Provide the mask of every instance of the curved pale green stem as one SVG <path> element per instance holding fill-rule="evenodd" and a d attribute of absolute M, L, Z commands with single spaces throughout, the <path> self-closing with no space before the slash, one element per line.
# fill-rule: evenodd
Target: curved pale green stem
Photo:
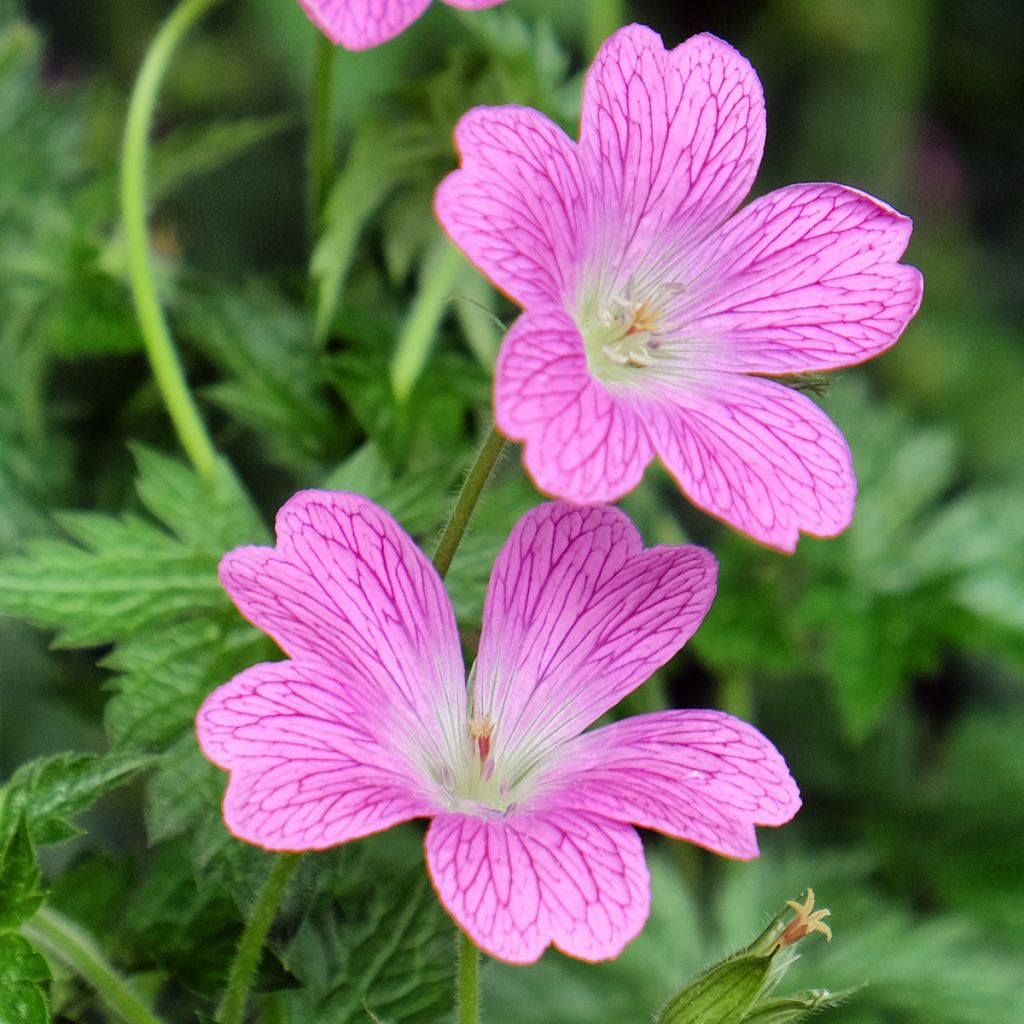
<path fill-rule="evenodd" d="M 477 947 L 464 933 L 460 932 L 458 952 L 458 1024 L 478 1024 L 480 1018 L 479 1003 L 479 974 L 480 956 Z"/>
<path fill-rule="evenodd" d="M 293 854 L 284 854 L 276 860 L 260 893 L 241 938 L 229 974 L 227 985 L 216 1015 L 219 1024 L 239 1024 L 243 1019 L 250 991 L 269 930 L 275 916 L 286 886 L 298 865 L 299 857 Z"/>
<path fill-rule="evenodd" d="M 314 244 L 319 235 L 320 223 L 330 186 L 334 167 L 334 137 L 332 111 L 335 60 L 337 47 L 322 33 L 318 32 L 315 46 L 312 106 L 309 134 L 308 171 L 308 207 L 309 235 Z"/>
<path fill-rule="evenodd" d="M 159 1020 L 135 991 L 131 984 L 109 965 L 100 949 L 89 935 L 77 925 L 49 907 L 42 907 L 21 929 L 25 937 L 49 959 L 65 966 L 87 982 L 97 993 L 105 1006 L 115 1018 L 127 1024 L 160 1024 Z"/>
<path fill-rule="evenodd" d="M 206 479 L 212 479 L 216 461 L 216 453 L 188 387 L 157 294 L 148 240 L 146 189 L 146 172 L 149 135 L 159 91 L 174 52 L 186 32 L 217 0 L 183 0 L 161 27 L 152 43 L 141 68 L 131 97 L 123 142 L 121 204 L 128 258 L 129 273 L 137 317 L 154 377 L 182 446 L 197 472 Z"/>
<path fill-rule="evenodd" d="M 504 448 L 505 438 L 492 426 L 468 472 L 432 559 L 433 564 L 442 578 L 447 574 L 455 554 L 486 484 Z"/>

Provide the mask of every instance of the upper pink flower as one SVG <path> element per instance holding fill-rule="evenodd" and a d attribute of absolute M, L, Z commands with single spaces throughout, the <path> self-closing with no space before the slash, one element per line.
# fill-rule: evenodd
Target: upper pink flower
<path fill-rule="evenodd" d="M 897 262 L 910 238 L 911 222 L 878 199 L 837 184 L 800 184 L 773 191 L 729 218 L 753 184 L 765 141 L 765 112 L 760 82 L 746 58 L 716 37 L 700 34 L 667 53 L 658 34 L 633 24 L 607 40 L 586 77 L 579 144 L 538 112 L 520 107 L 473 108 L 455 130 L 463 167 L 444 179 L 436 195 L 437 218 L 454 241 L 525 313 L 512 325 L 498 358 L 495 386 L 496 421 L 504 434 L 525 442 L 525 465 L 541 491 L 578 502 L 614 501 L 636 486 L 656 453 L 693 503 L 767 545 L 791 552 L 801 532 L 830 537 L 850 524 L 857 489 L 848 448 L 838 430 L 808 398 L 763 376 L 833 369 L 869 359 L 893 344 L 919 306 L 923 284 L 918 270 Z"/>
<path fill-rule="evenodd" d="M 360 50 L 375 47 L 397 36 L 422 15 L 429 5 L 431 0 L 299 0 L 310 19 L 333 42 L 351 50 Z M 482 9 L 496 5 L 506 0 L 442 0 L 450 6 L 470 10 Z"/>
<path fill-rule="evenodd" d="M 491 578 L 478 657 L 468 694 L 454 614 L 435 569 L 385 511 L 355 494 L 308 491 L 291 498 L 277 516 L 277 548 L 247 547 L 228 553 L 221 565 L 221 580 L 244 615 L 276 640 L 291 660 L 251 667 L 211 694 L 198 713 L 197 732 L 205 755 L 231 773 L 224 803 L 225 822 L 234 835 L 270 849 L 298 851 L 330 847 L 417 817 L 433 817 L 425 842 L 428 867 L 441 902 L 471 938 L 493 956 L 515 963 L 533 962 L 551 942 L 567 953 L 590 961 L 613 957 L 641 930 L 650 906 L 649 879 L 635 823 L 740 859 L 757 856 L 754 824 L 777 825 L 789 820 L 799 807 L 798 792 L 779 753 L 756 729 L 720 712 L 674 710 L 640 716 L 583 732 L 673 655 L 695 631 L 714 597 L 716 565 L 708 551 L 694 547 L 644 547 L 627 516 L 609 507 L 540 506 L 522 518 L 499 557 Z"/>

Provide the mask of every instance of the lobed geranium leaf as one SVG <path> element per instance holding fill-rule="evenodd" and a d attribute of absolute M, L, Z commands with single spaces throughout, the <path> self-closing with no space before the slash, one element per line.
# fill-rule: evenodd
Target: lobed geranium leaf
<path fill-rule="evenodd" d="M 0 934 L 0 1020 L 7 1024 L 48 1024 L 50 1019 L 44 987 L 51 976 L 46 960 L 19 933 Z"/>
<path fill-rule="evenodd" d="M 154 525 L 132 514 L 119 518 L 88 513 L 61 516 L 62 526 L 79 544 L 50 540 L 30 541 L 25 554 L 0 561 L 0 610 L 57 630 L 56 645 L 67 647 L 97 646 L 130 636 L 142 629 L 198 612 L 222 610 L 226 600 L 217 580 L 215 559 L 207 553 L 190 549 Z"/>
<path fill-rule="evenodd" d="M 266 637 L 241 624 L 231 612 L 218 618 L 196 618 L 173 623 L 163 630 L 148 630 L 122 641 L 100 664 L 119 673 L 113 685 L 117 692 L 107 704 L 104 721 L 111 744 L 119 748 L 161 748 L 191 727 L 197 709 L 203 698 L 215 687 L 243 668 L 260 660 L 272 660 L 280 654 Z"/>
<path fill-rule="evenodd" d="M 424 872 L 419 843 L 403 841 L 412 837 L 388 834 L 345 850 L 339 878 L 316 895 L 293 937 L 282 946 L 281 961 L 304 987 L 279 996 L 290 1023 L 301 1024 L 313 1019 L 326 1024 L 365 1024 L 368 1011 L 381 1019 L 413 1024 L 433 1024 L 448 1019 L 453 1006 L 455 929 L 439 905 Z"/>
<path fill-rule="evenodd" d="M 0 833 L 0 931 L 17 927 L 34 913 L 43 902 L 44 896 L 34 848 L 25 816 L 21 812 Z"/>
<path fill-rule="evenodd" d="M 79 834 L 79 829 L 68 819 L 88 807 L 104 794 L 131 781 L 136 775 L 153 765 L 156 759 L 152 755 L 129 752 L 115 753 L 103 755 L 66 753 L 35 760 L 21 766 L 0 792 L 0 835 L 10 834 L 20 816 L 24 816 L 33 841 L 40 844 L 59 842 Z"/>
<path fill-rule="evenodd" d="M 153 515 L 159 520 L 187 547 L 219 558 L 227 549 L 241 544 L 268 542 L 269 535 L 248 494 L 229 465 L 223 461 L 218 462 L 213 481 L 204 480 L 179 460 L 137 444 L 133 449 L 139 471 L 136 487 L 142 501 Z"/>
<path fill-rule="evenodd" d="M 328 401 L 324 390 L 319 348 L 315 345 L 307 312 L 287 298 L 273 282 L 253 278 L 240 286 L 190 281 L 179 296 L 175 306 L 183 327 L 195 345 L 221 370 L 221 381 L 206 389 L 204 394 L 256 437 L 270 459 L 292 472 L 314 475 L 328 458 L 343 447 L 345 437 L 336 411 Z"/>

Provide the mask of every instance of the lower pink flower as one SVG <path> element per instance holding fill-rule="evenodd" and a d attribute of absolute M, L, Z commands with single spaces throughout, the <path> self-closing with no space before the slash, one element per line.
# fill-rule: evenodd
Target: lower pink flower
<path fill-rule="evenodd" d="M 700 624 L 715 594 L 716 564 L 709 552 L 693 546 L 645 548 L 628 517 L 613 508 L 545 504 L 519 522 L 493 568 L 477 661 L 467 690 L 453 611 L 434 568 L 389 515 L 366 499 L 352 494 L 308 491 L 293 497 L 278 514 L 276 548 L 242 547 L 223 558 L 221 580 L 244 615 L 276 640 L 290 660 L 253 666 L 216 690 L 203 704 L 196 723 L 205 756 L 231 773 L 224 803 L 225 824 L 237 837 L 276 851 L 322 850 L 420 816 L 433 818 L 425 840 L 427 865 L 442 904 L 477 945 L 493 956 L 512 963 L 532 963 L 549 944 L 587 961 L 615 957 L 641 929 L 650 911 L 649 880 L 637 824 L 739 859 L 758 855 L 754 826 L 784 824 L 800 807 L 797 789 L 780 754 L 756 729 L 721 712 L 674 710 L 640 716 L 583 732 L 680 649 Z"/>
<path fill-rule="evenodd" d="M 422 15 L 430 4 L 430 0 L 299 0 L 311 21 L 333 42 L 351 50 L 360 50 L 375 47 L 397 36 Z M 450 6 L 470 10 L 482 9 L 496 5 L 506 0 L 442 0 Z"/>

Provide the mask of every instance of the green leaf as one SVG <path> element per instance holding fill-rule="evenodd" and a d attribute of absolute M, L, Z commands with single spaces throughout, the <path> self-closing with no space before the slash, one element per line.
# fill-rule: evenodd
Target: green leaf
<path fill-rule="evenodd" d="M 252 432 L 273 460 L 293 472 L 316 472 L 323 461 L 343 446 L 337 411 L 327 402 L 317 348 L 306 311 L 290 302 L 273 283 L 253 278 L 242 285 L 221 286 L 192 282 L 175 306 L 180 318 L 195 344 L 221 369 L 224 381 L 206 389 L 204 394 Z"/>
<path fill-rule="evenodd" d="M 243 544 L 263 543 L 270 540 L 266 529 L 248 494 L 229 465 L 223 461 L 218 462 L 212 482 L 204 480 L 180 460 L 140 445 L 132 447 L 140 472 L 135 486 L 144 505 L 187 546 L 218 558 L 228 549 Z"/>
<path fill-rule="evenodd" d="M 118 691 L 107 704 L 104 721 L 111 744 L 117 748 L 161 748 L 191 727 L 201 701 L 216 687 L 247 666 L 263 660 L 274 660 L 280 653 L 264 635 L 238 622 L 230 612 L 224 619 L 197 618 L 174 623 L 163 629 L 146 630 L 121 642 L 101 664 L 120 673 L 112 685 Z"/>
<path fill-rule="evenodd" d="M 61 516 L 62 526 L 81 546 L 61 541 L 41 540 L 29 543 L 25 555 L 0 561 L 0 610 L 57 630 L 56 645 L 70 647 L 98 646 L 129 636 L 146 627 L 163 624 L 187 614 L 224 609 L 225 597 L 216 577 L 216 562 L 210 554 L 188 549 L 161 529 L 132 514 L 118 519 L 93 513 L 79 513 Z"/>
<path fill-rule="evenodd" d="M 763 987 L 771 967 L 771 957 L 748 955 L 729 960 L 712 968 L 685 988 L 669 1002 L 658 1018 L 659 1024 L 741 1024 Z"/>
<path fill-rule="evenodd" d="M 323 1024 L 365 1024 L 368 1010 L 382 1019 L 411 1024 L 435 1024 L 451 1013 L 454 987 L 454 926 L 440 908 L 423 869 L 421 847 L 411 835 L 387 834 L 345 849 L 338 879 L 325 887 L 320 872 L 322 890 L 314 900 L 297 932 L 281 951 L 282 964 L 298 978 L 304 988 L 278 996 L 290 1021 L 300 1024 L 315 1019 Z"/>
<path fill-rule="evenodd" d="M 119 518 L 93 513 L 70 513 L 59 518 L 65 530 L 77 544 L 44 539 L 30 543 L 24 555 L 0 561 L 0 610 L 58 630 L 57 645 L 71 647 L 97 646 L 127 638 L 150 626 L 164 627 L 176 619 L 224 610 L 229 604 L 215 573 L 218 559 L 228 547 L 265 538 L 265 531 L 244 492 L 228 467 L 220 465 L 212 486 L 169 457 L 141 448 L 136 452 L 140 468 L 139 495 L 155 516 L 177 533 L 174 537 L 147 520 L 131 513 Z"/>
<path fill-rule="evenodd" d="M 5 1024 L 48 1024 L 50 1018 L 43 985 L 52 978 L 46 961 L 20 934 L 0 934 L 0 1020 Z"/>
<path fill-rule="evenodd" d="M 235 902 L 220 888 L 200 885 L 195 878 L 190 855 L 190 836 L 172 842 L 159 844 L 152 858 L 148 874 L 132 893 L 125 912 L 128 927 L 152 959 L 171 975 L 195 992 L 213 997 L 222 989 L 241 931 L 241 916 Z"/>
<path fill-rule="evenodd" d="M 360 127 L 351 151 L 330 192 L 323 216 L 324 229 L 313 253 L 311 273 L 318 285 L 315 335 L 319 339 L 326 338 L 341 301 L 345 283 L 361 233 L 367 221 L 391 193 L 403 183 L 417 178 L 429 167 L 446 157 L 448 144 L 439 140 L 431 125 L 416 123 L 400 125 L 373 120 Z"/>
<path fill-rule="evenodd" d="M 451 504 L 455 477 L 461 467 L 450 458 L 445 463 L 418 466 L 400 474 L 393 469 L 375 442 L 369 440 L 353 453 L 324 480 L 323 486 L 328 489 L 344 490 L 364 495 L 388 510 L 412 536 L 422 536 L 432 533 L 442 524 Z"/>
<path fill-rule="evenodd" d="M 788 997 L 760 1001 L 743 1019 L 743 1024 L 796 1024 L 817 1010 L 835 1008 L 851 996 L 855 990 L 837 993 L 821 990 L 801 993 Z"/>
<path fill-rule="evenodd" d="M 216 123 L 199 127 L 181 127 L 162 138 L 152 146 L 148 185 L 150 202 L 155 203 L 193 179 L 222 168 L 250 150 L 282 133 L 296 124 L 296 119 L 288 114 L 271 116 L 243 118 L 232 122 Z"/>
<path fill-rule="evenodd" d="M 156 759 L 151 755 L 128 752 L 116 753 L 102 755 L 66 753 L 32 761 L 20 767 L 0 793 L 0 835 L 8 833 L 21 814 L 25 816 L 33 841 L 40 844 L 59 842 L 77 835 L 79 831 L 69 819 L 89 806 L 106 793 L 131 781 L 134 777 L 154 764 Z"/>
<path fill-rule="evenodd" d="M 0 831 L 0 930 L 16 928 L 33 914 L 43 902 L 44 896 L 41 886 L 41 877 L 27 821 L 22 813 L 13 822 Z"/>

